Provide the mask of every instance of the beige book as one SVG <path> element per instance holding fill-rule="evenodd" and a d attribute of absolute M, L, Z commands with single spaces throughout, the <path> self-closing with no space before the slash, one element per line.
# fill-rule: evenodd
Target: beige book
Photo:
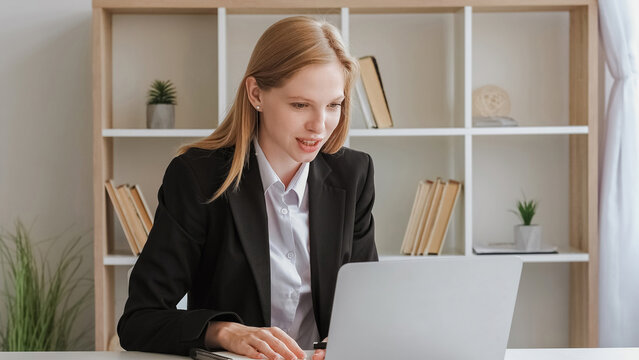
<path fill-rule="evenodd" d="M 125 184 L 118 186 L 117 190 L 119 198 L 121 202 L 124 214 L 130 227 L 139 250 L 141 252 L 146 241 L 146 235 L 144 231 L 143 226 L 135 210 L 129 186 Z"/>
<path fill-rule="evenodd" d="M 424 240 L 424 244 L 425 244 L 424 248 L 423 255 L 429 255 L 428 251 L 434 239 L 434 234 L 437 227 L 437 223 L 439 215 L 442 209 L 444 202 L 444 195 L 448 186 L 448 183 L 442 181 L 438 204 L 433 209 L 431 216 L 432 220 L 430 224 L 431 225 L 430 232 Z"/>
<path fill-rule="evenodd" d="M 145 202 L 139 185 L 136 184 L 130 188 L 130 189 L 134 202 L 135 208 L 138 215 L 141 219 L 144 227 L 144 230 L 147 236 L 150 232 L 152 225 L 152 219 L 148 207 Z"/>
<path fill-rule="evenodd" d="M 105 182 L 105 187 L 113 205 L 116 214 L 122 226 L 125 236 L 130 247 L 134 255 L 138 255 L 140 252 L 138 248 L 133 235 L 124 215 L 124 211 L 122 207 L 119 199 L 118 192 L 115 187 L 111 179 Z"/>
<path fill-rule="evenodd" d="M 432 232 L 435 215 L 438 210 L 441 203 L 441 197 L 442 191 L 444 184 L 441 178 L 437 178 L 435 185 L 435 189 L 433 194 L 433 198 L 429 208 L 426 216 L 426 220 L 423 231 L 421 235 L 419 246 L 417 250 L 417 255 L 423 255 L 426 250 L 428 246 L 428 241 Z"/>
<path fill-rule="evenodd" d="M 421 238 L 425 228 L 427 220 L 427 216 L 429 209 L 431 206 L 435 191 L 436 183 L 429 180 L 430 184 L 428 191 L 427 196 L 422 207 L 421 207 L 418 219 L 419 222 L 411 250 L 411 255 L 417 255 L 420 243 Z"/>
<path fill-rule="evenodd" d="M 461 183 L 454 180 L 450 180 L 446 186 L 442 195 L 442 204 L 435 220 L 435 226 L 433 230 L 431 238 L 432 238 L 427 251 L 429 255 L 437 255 L 441 254 L 444 242 L 449 226 L 454 207 L 461 192 Z"/>
<path fill-rule="evenodd" d="M 413 246 L 419 223 L 421 210 L 424 206 L 429 188 L 433 181 L 427 181 L 421 180 L 418 184 L 416 193 L 405 234 L 401 249 L 401 254 L 410 254 Z"/>
<path fill-rule="evenodd" d="M 366 56 L 359 59 L 360 69 L 360 74 L 374 120 L 378 128 L 389 128 L 393 126 L 393 124 L 384 90 L 376 60 L 373 56 Z"/>

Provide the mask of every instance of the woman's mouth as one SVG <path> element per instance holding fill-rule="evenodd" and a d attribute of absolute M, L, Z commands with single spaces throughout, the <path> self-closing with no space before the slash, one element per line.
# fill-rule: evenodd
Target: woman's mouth
<path fill-rule="evenodd" d="M 322 142 L 322 139 L 310 139 L 296 138 L 297 141 L 301 149 L 306 152 L 310 153 L 314 152 L 318 149 Z"/>

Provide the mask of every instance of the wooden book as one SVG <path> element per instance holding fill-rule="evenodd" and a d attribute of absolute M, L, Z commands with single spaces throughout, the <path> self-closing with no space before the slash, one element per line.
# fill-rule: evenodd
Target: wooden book
<path fill-rule="evenodd" d="M 137 214 L 141 218 L 144 229 L 147 236 L 150 232 L 151 228 L 153 224 L 153 220 L 150 215 L 150 212 L 143 197 L 141 190 L 139 185 L 136 184 L 130 188 L 134 203 Z"/>
<path fill-rule="evenodd" d="M 393 126 L 393 124 L 384 90 L 376 60 L 373 56 L 366 56 L 359 59 L 360 71 L 362 81 L 373 116 L 375 122 L 378 128 L 389 128 Z"/>
<path fill-rule="evenodd" d="M 411 255 L 417 255 L 419 250 L 420 242 L 423 233 L 426 226 L 427 218 L 428 211 L 431 206 L 435 191 L 436 183 L 429 180 L 430 184 L 427 194 L 426 198 L 420 210 L 418 220 L 419 221 L 416 233 L 413 241 L 413 245 L 411 249 Z"/>
<path fill-rule="evenodd" d="M 140 252 L 135 241 L 133 234 L 130 228 L 124 215 L 124 211 L 121 205 L 119 198 L 118 193 L 111 179 L 105 182 L 105 187 L 107 191 L 108 195 L 115 210 L 117 216 L 122 226 L 125 236 L 130 247 L 134 255 L 138 255 Z"/>
<path fill-rule="evenodd" d="M 133 202 L 129 186 L 125 184 L 118 186 L 117 191 L 124 211 L 123 212 L 134 236 L 134 238 L 140 252 L 141 252 L 146 241 L 146 235 L 143 228 L 141 221 L 137 215 Z"/>
<path fill-rule="evenodd" d="M 442 191 L 444 184 L 441 178 L 437 178 L 435 185 L 435 189 L 433 194 L 433 198 L 427 213 L 425 225 L 420 239 L 420 243 L 417 251 L 417 255 L 423 255 L 426 250 L 428 246 L 428 243 L 433 227 L 435 215 L 440 205 L 441 201 L 441 197 Z"/>
<path fill-rule="evenodd" d="M 431 238 L 427 252 L 430 255 L 440 255 L 443 247 L 445 237 L 447 232 L 454 207 L 461 190 L 461 183 L 450 179 L 442 194 L 441 206 L 436 216 L 435 222 L 435 226 L 432 233 Z"/>
<path fill-rule="evenodd" d="M 400 253 L 403 254 L 410 254 L 412 250 L 416 234 L 418 229 L 421 212 L 424 206 L 429 188 L 433 181 L 419 181 L 412 208 L 406 230 Z"/>

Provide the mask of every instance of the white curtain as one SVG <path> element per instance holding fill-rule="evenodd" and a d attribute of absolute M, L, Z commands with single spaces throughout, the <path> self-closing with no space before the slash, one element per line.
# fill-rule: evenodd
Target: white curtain
<path fill-rule="evenodd" d="M 614 80 L 610 94 L 604 125 L 604 139 L 600 146 L 604 152 L 600 172 L 600 200 L 599 225 L 600 229 L 599 308 L 599 344 L 603 347 L 639 346 L 639 24 L 639 0 L 599 0 L 600 31 L 606 57 L 607 66 Z"/>

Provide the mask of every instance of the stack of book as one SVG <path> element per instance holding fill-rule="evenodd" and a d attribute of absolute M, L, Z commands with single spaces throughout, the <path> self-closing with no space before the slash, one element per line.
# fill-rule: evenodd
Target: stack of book
<path fill-rule="evenodd" d="M 116 187 L 111 179 L 105 182 L 105 186 L 119 220 L 123 228 L 128 243 L 134 255 L 140 254 L 146 242 L 149 233 L 153 224 L 153 220 L 145 200 L 140 189 L 139 185 L 132 185 L 124 184 Z"/>
<path fill-rule="evenodd" d="M 356 92 L 361 105 L 365 124 L 369 128 L 391 128 L 393 124 L 385 94 L 382 84 L 381 78 L 376 60 L 373 56 L 367 56 L 359 58 L 360 76 L 356 82 Z"/>
<path fill-rule="evenodd" d="M 419 182 L 407 228 L 400 252 L 407 255 L 437 255 L 441 254 L 446 234 L 454 207 L 461 191 L 462 184 L 454 179 L 444 183 L 440 177 L 436 181 L 424 180 Z"/>

